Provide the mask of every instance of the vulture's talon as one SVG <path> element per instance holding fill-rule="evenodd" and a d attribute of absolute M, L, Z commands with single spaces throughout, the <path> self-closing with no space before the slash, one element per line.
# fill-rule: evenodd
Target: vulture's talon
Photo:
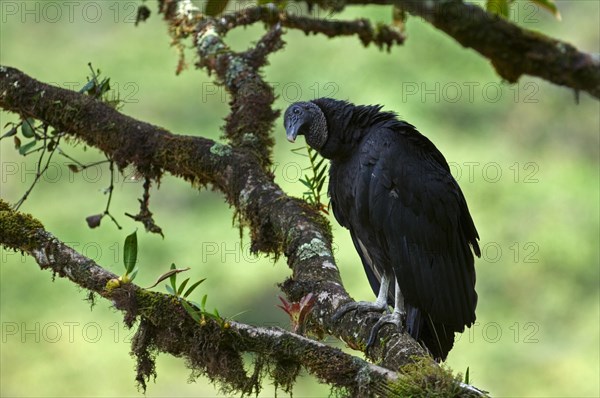
<path fill-rule="evenodd" d="M 341 306 L 335 313 L 332 317 L 332 321 L 337 321 L 343 317 L 347 312 L 355 311 L 359 313 L 378 312 L 389 312 L 388 304 L 384 304 L 383 306 L 376 302 L 368 302 L 360 301 L 358 302 L 353 302 L 347 303 Z"/>
<path fill-rule="evenodd" d="M 374 344 L 377 339 L 377 336 L 382 326 L 389 324 L 395 325 L 400 332 L 404 331 L 405 326 L 406 314 L 399 312 L 395 311 L 390 314 L 383 315 L 375 324 L 371 330 L 367 344 L 367 349 L 371 348 Z"/>
<path fill-rule="evenodd" d="M 391 312 L 390 308 L 387 304 L 383 307 L 380 307 L 376 305 L 360 306 L 356 311 L 361 314 L 365 314 L 374 312 L 386 314 L 390 314 Z M 363 303 L 370 304 L 374 304 L 376 303 L 364 302 L 360 302 Z"/>

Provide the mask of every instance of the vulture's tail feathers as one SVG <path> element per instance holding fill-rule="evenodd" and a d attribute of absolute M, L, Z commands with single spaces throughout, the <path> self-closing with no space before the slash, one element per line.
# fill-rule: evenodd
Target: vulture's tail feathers
<path fill-rule="evenodd" d="M 451 328 L 447 328 L 441 323 L 434 322 L 428 314 L 425 314 L 416 308 L 408 305 L 407 312 L 407 318 L 406 320 L 408 333 L 424 347 L 429 351 L 436 361 L 444 361 L 448 353 L 452 348 L 454 343 L 454 333 Z"/>

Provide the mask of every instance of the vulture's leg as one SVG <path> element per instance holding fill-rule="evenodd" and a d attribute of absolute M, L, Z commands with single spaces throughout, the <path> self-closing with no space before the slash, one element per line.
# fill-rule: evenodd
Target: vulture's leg
<path fill-rule="evenodd" d="M 396 325 L 396 327 L 401 331 L 406 318 L 406 314 L 404 306 L 404 298 L 396 280 L 395 285 L 395 302 L 394 309 L 391 314 L 386 314 L 381 317 L 373 327 L 371 330 L 369 338 L 367 342 L 367 347 L 371 347 L 375 342 L 378 333 L 380 329 L 383 325 L 390 324 Z"/>
<path fill-rule="evenodd" d="M 339 320 L 342 316 L 349 312 L 354 310 L 362 312 L 375 311 L 379 312 L 388 311 L 387 296 L 391 279 L 388 275 L 384 274 L 381 279 L 380 283 L 380 287 L 377 298 L 375 302 L 365 302 L 363 301 L 347 303 L 340 307 L 333 316 L 331 320 L 335 321 Z"/>

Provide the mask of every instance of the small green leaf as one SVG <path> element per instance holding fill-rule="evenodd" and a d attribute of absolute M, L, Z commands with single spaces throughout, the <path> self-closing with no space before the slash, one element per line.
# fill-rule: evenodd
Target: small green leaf
<path fill-rule="evenodd" d="M 554 15 L 557 20 L 562 20 L 561 14 L 560 13 L 554 1 L 555 0 L 529 0 L 532 2 L 549 11 Z"/>
<path fill-rule="evenodd" d="M 193 292 L 193 290 L 203 282 L 207 279 L 205 278 L 196 282 L 188 288 L 183 297 L 186 298 Z"/>
<path fill-rule="evenodd" d="M 177 290 L 176 283 L 177 276 L 175 275 L 178 273 L 174 272 L 169 276 L 170 283 L 172 289 L 174 293 Z M 172 263 L 170 268 L 171 270 L 175 270 L 176 268 L 175 264 L 173 263 Z"/>
<path fill-rule="evenodd" d="M 134 231 L 133 233 L 126 237 L 124 245 L 124 266 L 127 273 L 131 273 L 136 265 L 137 259 L 137 249 L 138 251 L 137 242 L 137 231 Z"/>
<path fill-rule="evenodd" d="M 181 296 L 185 287 L 189 281 L 190 278 L 186 278 L 181 284 L 177 290 L 177 295 L 180 296 Z"/>
<path fill-rule="evenodd" d="M 106 78 L 100 83 L 98 91 L 98 97 L 102 96 L 104 94 L 109 91 L 110 91 L 110 78 Z"/>
<path fill-rule="evenodd" d="M 317 190 L 319 193 L 322 189 L 325 181 L 325 179 L 322 179 L 318 184 L 317 186 Z"/>
<path fill-rule="evenodd" d="M 159 276 L 154 284 L 144 289 L 150 289 L 158 285 L 159 283 L 175 274 L 182 272 L 184 272 L 190 269 L 189 267 L 184 269 L 173 269 L 174 265 L 173 263 L 170 270 L 164 273 Z"/>
<path fill-rule="evenodd" d="M 34 119 L 30 118 L 24 119 L 22 124 L 21 129 L 23 136 L 27 138 L 31 138 L 35 136 L 35 133 L 33 127 L 34 123 Z"/>
<path fill-rule="evenodd" d="M 206 308 L 207 294 L 205 294 L 202 299 L 201 302 L 201 307 L 200 307 L 203 312 L 206 312 L 205 309 Z"/>
<path fill-rule="evenodd" d="M 199 322 L 201 318 L 201 314 L 191 306 L 184 300 L 182 300 L 181 303 L 184 308 L 189 315 L 195 320 L 193 321 Z"/>
<path fill-rule="evenodd" d="M 196 309 L 198 309 L 199 312 L 201 312 L 200 309 L 200 304 L 195 301 L 190 300 L 186 300 L 189 304 L 193 305 Z"/>
<path fill-rule="evenodd" d="M 467 384 L 469 384 L 469 367 L 467 367 L 465 374 L 465 379 L 464 383 Z"/>
<path fill-rule="evenodd" d="M 130 281 L 132 281 L 136 278 L 137 274 L 138 274 L 139 268 L 136 267 L 133 271 L 130 276 Z"/>
<path fill-rule="evenodd" d="M 290 150 L 293 152 L 297 155 L 305 157 L 308 157 L 308 155 L 303 153 L 296 153 L 300 151 L 305 151 L 306 149 L 306 147 L 304 146 Z"/>
<path fill-rule="evenodd" d="M 300 179 L 300 182 L 307 187 L 307 188 L 312 189 L 312 185 L 306 180 Z M 308 178 L 307 176 L 306 178 Z"/>
<path fill-rule="evenodd" d="M 216 16 L 220 14 L 226 9 L 228 2 L 228 0 L 208 0 L 205 10 L 205 14 L 209 16 Z"/>
<path fill-rule="evenodd" d="M 324 181 L 324 175 L 326 171 L 326 168 L 323 168 L 315 178 L 315 181 L 320 182 L 320 181 Z"/>
<path fill-rule="evenodd" d="M 94 79 L 90 79 L 79 91 L 79 93 L 85 93 L 87 92 L 94 87 L 96 82 L 95 81 Z"/>
<path fill-rule="evenodd" d="M 0 140 L 7 137 L 13 136 L 17 133 L 17 129 L 16 127 L 12 127 L 10 130 L 0 137 Z"/>
<path fill-rule="evenodd" d="M 28 151 L 34 147 L 37 143 L 36 141 L 32 141 L 27 143 L 26 144 L 19 147 L 19 153 L 22 155 L 26 155 Z"/>
<path fill-rule="evenodd" d="M 176 295 L 176 293 L 171 286 L 167 285 L 165 285 L 167 292 L 172 295 Z"/>
<path fill-rule="evenodd" d="M 487 0 L 486 7 L 487 11 L 504 17 L 508 17 L 509 13 L 509 0 Z"/>
<path fill-rule="evenodd" d="M 320 169 L 322 165 L 325 160 L 325 158 L 321 158 L 320 160 L 314 167 L 315 170 L 319 170 Z"/>

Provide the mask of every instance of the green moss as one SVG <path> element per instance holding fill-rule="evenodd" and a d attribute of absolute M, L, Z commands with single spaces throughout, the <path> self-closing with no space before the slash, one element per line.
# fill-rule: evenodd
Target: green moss
<path fill-rule="evenodd" d="M 269 373 L 274 382 L 276 390 L 280 387 L 284 393 L 292 395 L 293 386 L 301 370 L 301 365 L 297 362 L 283 357 L 279 358 L 272 355 L 271 359 L 274 364 L 272 362 L 269 367 L 270 371 Z"/>
<path fill-rule="evenodd" d="M 439 366 L 432 363 L 431 359 L 425 357 L 415 358 L 415 362 L 402 366 L 399 370 L 399 376 L 398 380 L 390 385 L 391 390 L 389 396 L 394 397 L 414 397 L 443 398 L 464 397 L 469 396 L 460 385 L 462 377 L 460 374 L 455 375 L 444 365 Z"/>
<path fill-rule="evenodd" d="M 163 319 L 164 316 L 167 319 L 172 317 L 173 309 L 173 302 L 166 300 L 164 295 L 153 291 L 138 289 L 136 292 L 136 300 L 137 306 L 136 310 L 143 316 L 152 318 Z M 173 297 L 175 301 L 177 300 Z"/>
<path fill-rule="evenodd" d="M 2 231 L 0 242 L 6 247 L 17 250 L 29 251 L 38 245 L 35 236 L 37 230 L 44 228 L 42 223 L 28 214 L 18 212 L 13 210 L 8 203 L 0 199 L 0 231 Z"/>
<path fill-rule="evenodd" d="M 240 336 L 234 336 L 237 332 L 230 327 L 228 322 L 220 322 L 207 318 L 204 324 L 197 323 L 188 315 L 177 298 L 150 291 L 136 290 L 135 304 L 128 307 L 128 311 L 136 312 L 140 320 L 140 325 L 132 343 L 132 354 L 136 357 L 138 365 L 138 382 L 143 389 L 147 381 L 155 375 L 155 357 L 160 352 L 166 352 L 175 356 L 185 356 L 187 365 L 192 371 L 190 381 L 201 375 L 207 377 L 226 393 L 241 392 L 249 394 L 259 391 L 262 371 L 258 368 L 253 376 L 248 375 L 242 356 L 233 343 Z M 125 291 L 127 287 L 115 289 L 115 293 Z M 116 306 L 123 304 L 121 301 L 117 301 Z"/>
<path fill-rule="evenodd" d="M 230 146 L 217 143 L 216 143 L 210 148 L 210 152 L 218 156 L 226 156 L 230 155 L 232 150 Z"/>

